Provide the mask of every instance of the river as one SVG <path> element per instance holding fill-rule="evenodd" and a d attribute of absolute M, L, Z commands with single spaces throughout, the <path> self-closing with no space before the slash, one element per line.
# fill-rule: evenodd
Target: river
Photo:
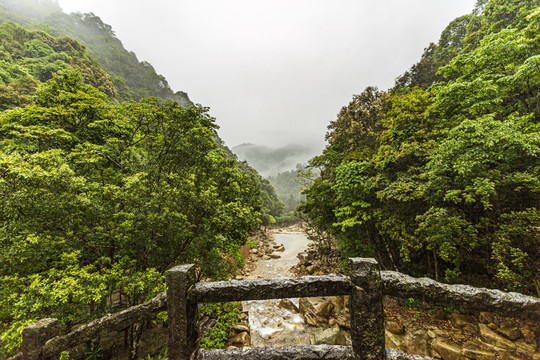
<path fill-rule="evenodd" d="M 294 311 L 289 310 L 279 306 L 281 300 L 266 300 L 264 301 L 248 301 L 243 303 L 244 309 L 248 310 L 251 333 L 251 345 L 257 347 L 272 346 L 309 345 L 309 334 L 305 326 L 303 316 Z M 278 259 L 259 260 L 256 268 L 248 278 L 270 278 L 291 277 L 294 276 L 288 270 L 298 262 L 297 254 L 305 250 L 309 241 L 304 233 L 296 232 L 271 234 L 277 244 L 283 244 L 285 251 L 276 253 L 282 257 Z M 290 299 L 297 307 L 299 299 Z"/>

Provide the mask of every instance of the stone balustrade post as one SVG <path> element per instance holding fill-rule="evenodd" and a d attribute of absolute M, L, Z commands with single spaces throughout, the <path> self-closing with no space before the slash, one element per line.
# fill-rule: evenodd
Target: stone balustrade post
<path fill-rule="evenodd" d="M 28 326 L 23 329 L 22 352 L 24 360 L 37 360 L 42 358 L 43 347 L 48 340 L 60 335 L 61 331 L 61 327 L 60 323 L 57 319 L 47 318 L 38 321 Z"/>
<path fill-rule="evenodd" d="M 169 360 L 188 360 L 195 349 L 198 336 L 196 323 L 197 321 L 197 305 L 193 304 L 188 301 L 188 291 L 196 281 L 194 265 L 182 265 L 173 268 L 165 272 L 167 288 L 167 305 L 169 329 L 168 354 Z"/>
<path fill-rule="evenodd" d="M 385 342 L 384 321 L 382 283 L 380 272 L 380 267 L 375 259 L 365 258 L 351 258 L 349 261 L 349 274 L 353 287 L 350 301 L 351 323 L 351 332 L 353 352 L 357 360 L 386 360 Z"/>

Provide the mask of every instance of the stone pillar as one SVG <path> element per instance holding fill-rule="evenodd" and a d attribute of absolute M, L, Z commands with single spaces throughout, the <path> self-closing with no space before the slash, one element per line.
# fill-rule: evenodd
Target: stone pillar
<path fill-rule="evenodd" d="M 356 360 L 386 360 L 385 341 L 382 284 L 379 265 L 375 259 L 365 258 L 351 258 L 349 261 L 349 275 L 353 284 L 353 288 L 350 301 L 351 327 L 352 345 Z"/>
<path fill-rule="evenodd" d="M 23 360 L 35 360 L 42 359 L 42 350 L 45 343 L 49 340 L 61 334 L 61 327 L 60 323 L 57 319 L 47 318 L 48 319 L 43 319 L 24 328 L 22 334 L 23 338 L 22 343 Z"/>
<path fill-rule="evenodd" d="M 197 305 L 189 303 L 187 296 L 189 288 L 195 284 L 195 265 L 182 265 L 173 268 L 165 272 L 167 288 L 167 302 L 169 330 L 168 355 L 169 360 L 186 360 L 190 359 L 191 355 L 195 350 L 198 336 L 196 324 L 197 320 Z"/>

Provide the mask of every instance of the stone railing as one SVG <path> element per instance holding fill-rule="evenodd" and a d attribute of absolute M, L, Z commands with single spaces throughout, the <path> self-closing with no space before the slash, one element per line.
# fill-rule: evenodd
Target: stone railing
<path fill-rule="evenodd" d="M 99 319 L 61 337 L 59 322 L 54 319 L 44 319 L 26 328 L 23 333 L 23 352 L 13 359 L 57 359 L 62 351 L 71 351 L 79 345 L 94 339 L 104 332 L 121 331 L 134 324 L 154 319 L 157 313 L 166 309 L 168 313 L 168 344 L 170 360 L 189 359 L 213 360 L 222 359 L 293 359 L 297 360 L 322 359 L 349 359 L 383 360 L 430 359 L 403 353 L 398 350 L 385 348 L 384 316 L 382 299 L 385 295 L 405 298 L 414 297 L 434 304 L 453 305 L 473 310 L 482 310 L 520 317 L 524 317 L 540 321 L 540 299 L 516 293 L 511 293 L 462 285 L 443 284 L 427 278 L 418 279 L 394 271 L 381 271 L 375 259 L 349 259 L 349 276 L 335 275 L 272 279 L 250 279 L 221 282 L 196 282 L 194 265 L 185 265 L 174 267 L 166 272 L 167 292 L 159 295 L 151 301 Z M 350 295 L 351 331 L 352 346 L 330 346 L 326 345 L 271 348 L 248 347 L 229 350 L 197 350 L 197 305 L 202 303 L 301 297 Z"/>
<path fill-rule="evenodd" d="M 22 352 L 8 360 L 21 360 L 58 359 L 63 351 L 70 352 L 70 359 L 85 358 L 85 344 L 98 340 L 101 348 L 109 343 L 116 351 L 121 348 L 128 353 L 124 358 L 132 358 L 129 353 L 132 349 L 127 348 L 127 329 L 136 325 L 155 320 L 158 313 L 167 309 L 166 302 L 166 293 L 164 292 L 147 302 L 101 318 L 79 327 L 75 330 L 64 335 L 60 335 L 61 331 L 60 322 L 56 319 L 43 319 L 25 328 L 23 332 Z M 145 334 L 145 336 L 156 336 L 155 331 Z"/>

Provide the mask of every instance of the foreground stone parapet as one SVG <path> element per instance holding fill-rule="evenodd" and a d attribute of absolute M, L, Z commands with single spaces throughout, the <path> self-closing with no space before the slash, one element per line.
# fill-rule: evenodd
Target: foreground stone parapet
<path fill-rule="evenodd" d="M 434 360 L 433 358 L 409 354 L 396 349 L 386 348 L 386 352 L 387 360 Z"/>
<path fill-rule="evenodd" d="M 349 295 L 352 288 L 351 282 L 348 277 L 341 275 L 327 275 L 325 276 L 308 276 L 300 278 L 253 279 L 213 282 L 200 282 L 190 291 L 189 296 L 190 301 L 195 302 L 226 302 L 252 300 L 261 300 L 300 297 L 333 296 L 342 295 Z"/>
<path fill-rule="evenodd" d="M 363 258 L 351 258 L 349 261 L 349 273 L 354 286 L 351 293 L 350 305 L 351 337 L 354 352 L 357 359 L 362 360 L 386 360 L 385 345 L 384 316 L 383 307 L 382 283 L 380 273 L 380 267 L 375 259 Z"/>
<path fill-rule="evenodd" d="M 473 310 L 496 312 L 501 314 L 538 319 L 540 318 L 540 299 L 514 292 L 505 292 L 492 289 L 478 288 L 466 285 L 454 285 L 444 284 L 428 278 L 415 278 L 398 272 L 390 271 L 380 271 L 384 286 L 383 293 L 387 295 L 404 298 L 412 297 L 419 298 L 427 302 L 443 305 L 454 305 Z"/>
<path fill-rule="evenodd" d="M 320 359 L 331 360 L 354 359 L 353 351 L 351 346 L 341 346 L 318 345 L 314 346 L 297 346 L 273 348 L 271 347 L 248 347 L 236 349 L 222 350 L 199 350 L 196 360 L 243 360 L 247 359 L 254 360 L 310 360 Z M 432 358 L 408 354 L 396 349 L 385 348 L 386 360 L 433 360 Z"/>
<path fill-rule="evenodd" d="M 289 359 L 300 360 L 307 360 L 322 359 L 331 360 L 354 359 L 351 346 L 337 346 L 323 345 L 309 346 L 273 347 L 246 347 L 237 349 L 221 350 L 200 350 L 196 360 L 221 360 L 225 359 L 232 360 L 242 360 L 246 359 L 255 360 L 285 360 Z"/>
<path fill-rule="evenodd" d="M 161 293 L 153 299 L 145 303 L 135 306 L 129 308 L 119 312 L 93 321 L 65 335 L 53 338 L 47 342 L 43 348 L 43 354 L 44 358 L 57 358 L 62 351 L 68 350 L 78 345 L 96 338 L 104 331 L 119 331 L 128 327 L 136 322 L 148 321 L 154 319 L 156 314 L 166 309 L 166 293 Z"/>
<path fill-rule="evenodd" d="M 187 360 L 191 358 L 191 354 L 194 352 L 198 336 L 197 331 L 197 305 L 188 301 L 188 290 L 196 283 L 195 269 L 195 265 L 182 265 L 173 268 L 165 272 L 167 287 L 167 307 L 169 323 L 169 351 L 168 355 L 170 360 Z"/>
<path fill-rule="evenodd" d="M 24 328 L 23 333 L 22 352 L 24 360 L 36 360 L 42 358 L 42 347 L 47 341 L 59 335 L 61 331 L 61 327 L 60 323 L 57 319 L 47 318 L 48 319 L 43 319 Z"/>

